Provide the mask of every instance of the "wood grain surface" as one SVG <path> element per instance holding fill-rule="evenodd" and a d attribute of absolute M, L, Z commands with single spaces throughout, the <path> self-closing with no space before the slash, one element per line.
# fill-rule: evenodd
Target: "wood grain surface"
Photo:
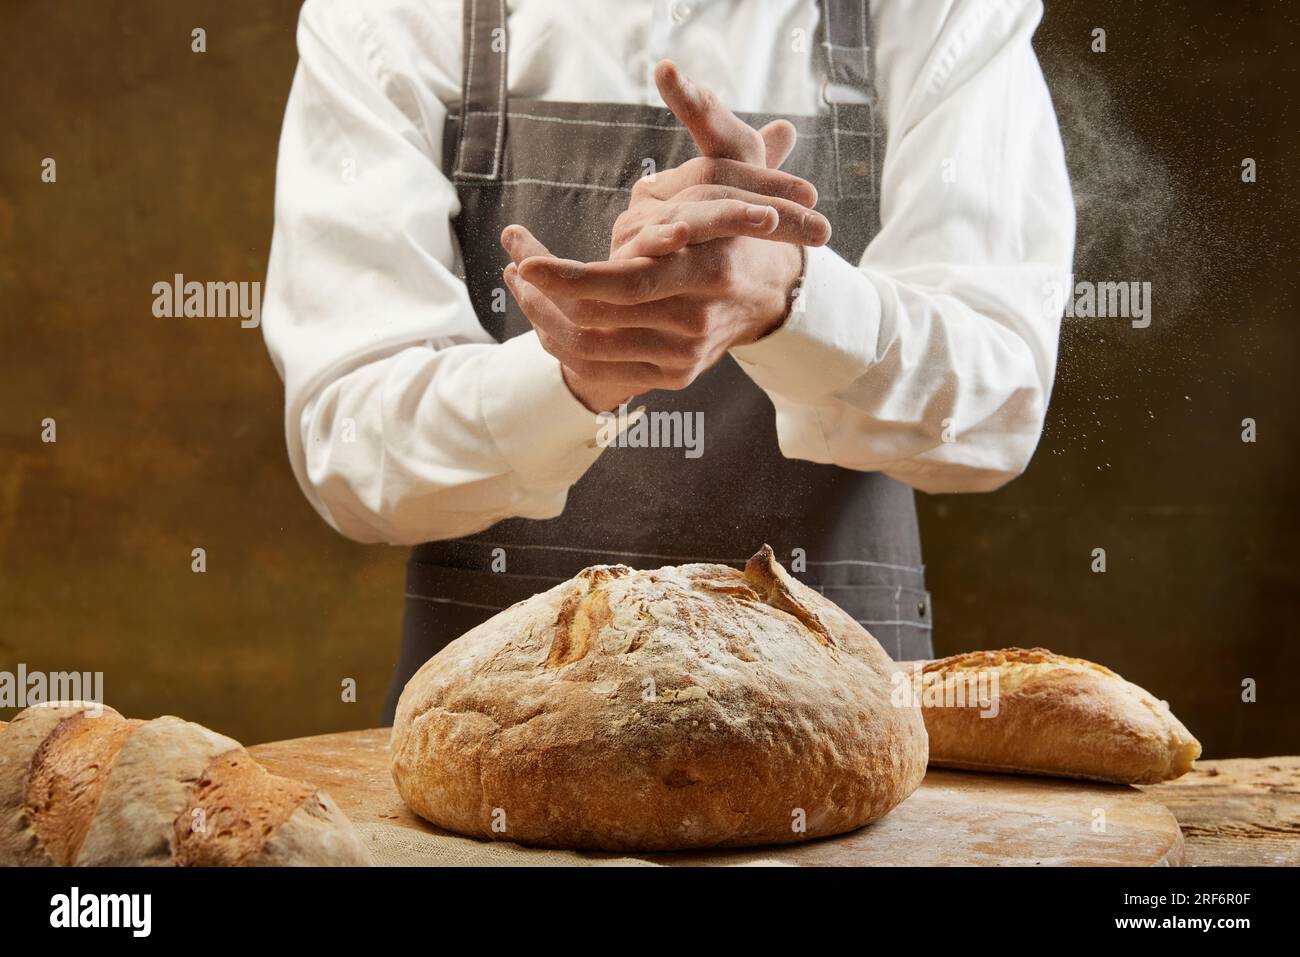
<path fill-rule="evenodd" d="M 990 775 L 933 769 L 919 790 L 881 821 L 846 835 L 797 845 L 750 851 L 724 851 L 637 855 L 642 860 L 665 864 L 725 865 L 757 859 L 795 865 L 1177 865 L 1183 863 L 1183 839 L 1173 814 L 1154 798 L 1134 788 L 1018 776 Z M 387 728 L 274 742 L 250 748 L 255 757 L 274 773 L 305 779 L 327 790 L 357 825 L 385 824 L 433 835 L 445 834 L 415 816 L 403 804 L 392 783 L 387 766 Z"/>
<path fill-rule="evenodd" d="M 1171 841 L 1164 861 L 1177 864 L 1179 847 L 1188 866 L 1300 866 L 1300 755 L 1282 757 L 1199 761 L 1193 771 L 1179 780 L 1139 789 L 1170 811 L 1181 827 L 1183 842 Z M 305 778 L 328 790 L 355 821 L 393 824 L 436 834 L 438 830 L 412 816 L 397 796 L 386 768 L 386 728 L 273 742 L 250 750 L 275 772 Z M 917 796 L 925 806 L 945 793 L 961 795 L 964 806 L 982 798 L 995 809 L 1004 789 L 992 787 L 1002 778 L 936 770 L 931 772 Z M 1058 794 L 1050 805 L 1060 807 L 1060 788 L 1086 792 L 1095 789 L 1041 779 L 1015 778 L 1028 786 L 1016 791 L 1020 796 Z M 826 854 L 818 846 L 851 842 L 852 836 L 779 852 L 815 864 L 822 856 L 841 857 L 838 848 Z M 892 815 L 859 835 L 891 830 L 891 817 L 912 812 L 906 804 Z M 913 848 L 906 863 L 918 863 L 927 852 Z M 927 851 L 932 857 L 953 844 L 941 841 Z M 927 840 L 935 840 L 936 821 L 925 823 Z M 674 854 L 683 863 L 695 862 L 695 858 Z M 999 852 L 997 863 L 1015 863 Z M 1094 788 L 1111 797 L 1115 792 L 1107 788 Z M 972 863 L 976 860 L 950 860 L 945 863 Z"/>
<path fill-rule="evenodd" d="M 1245 865 L 1300 866 L 1300 756 L 1200 761 L 1190 773 L 1174 781 L 1142 789 L 1173 811 L 1184 833 L 1187 865 L 1199 866 L 1236 866 Z"/>

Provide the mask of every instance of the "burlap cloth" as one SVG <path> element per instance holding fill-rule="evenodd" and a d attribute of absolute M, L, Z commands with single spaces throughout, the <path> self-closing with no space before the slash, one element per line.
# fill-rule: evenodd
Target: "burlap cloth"
<path fill-rule="evenodd" d="M 655 861 L 633 856 L 576 851 L 535 849 L 506 842 L 491 842 L 450 835 L 439 835 L 381 823 L 365 823 L 356 825 L 377 865 L 398 867 L 443 866 L 468 866 L 547 867 L 566 866 L 589 867 L 655 867 L 664 865 Z M 738 852 L 724 861 L 727 866 L 788 866 L 762 852 Z"/>

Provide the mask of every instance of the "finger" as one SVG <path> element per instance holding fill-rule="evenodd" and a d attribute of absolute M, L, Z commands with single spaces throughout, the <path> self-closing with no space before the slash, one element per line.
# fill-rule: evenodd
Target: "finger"
<path fill-rule="evenodd" d="M 661 214 L 664 218 L 687 223 L 690 245 L 728 236 L 750 236 L 811 246 L 825 245 L 831 234 L 831 225 L 823 214 L 790 201 L 768 197 L 738 189 L 718 186 L 697 186 L 678 194 L 679 202 L 667 203 Z M 776 224 L 772 229 L 767 228 L 768 219 L 759 220 L 756 210 L 774 210 Z"/>
<path fill-rule="evenodd" d="M 683 254 L 659 258 L 642 257 L 589 263 L 545 257 L 529 257 L 518 267 L 523 280 L 540 288 L 547 296 L 574 299 L 585 299 L 624 305 L 656 301 L 694 291 L 709 284 L 709 274 L 699 267 L 700 259 Z"/>
<path fill-rule="evenodd" d="M 649 362 L 629 361 L 605 362 L 576 359 L 562 360 L 564 365 L 590 384 L 609 387 L 622 386 L 631 394 L 636 395 L 661 387 L 666 375 Z"/>
<path fill-rule="evenodd" d="M 728 198 L 689 201 L 667 205 L 657 212 L 658 219 L 685 224 L 687 237 L 693 242 L 703 242 L 705 236 L 714 235 L 768 237 L 779 224 L 779 213 L 770 205 L 756 204 Z M 658 228 L 660 222 L 645 225 L 630 237 L 619 237 L 625 242 L 632 242 L 645 230 Z M 619 245 L 615 258 L 621 259 L 630 258 L 622 254 L 623 245 Z"/>
<path fill-rule="evenodd" d="M 520 278 L 518 269 L 512 265 L 507 267 L 505 275 L 507 285 L 549 352 L 581 374 L 573 364 L 578 362 L 595 363 L 646 363 L 669 368 L 688 367 L 700 359 L 698 341 L 676 332 L 671 326 L 659 330 L 637 325 L 577 325 L 536 287 Z M 601 304 L 606 311 L 620 308 Z"/>
<path fill-rule="evenodd" d="M 664 102 L 685 126 L 703 155 L 730 159 L 766 166 L 766 146 L 762 137 L 722 104 L 712 92 L 693 83 L 670 60 L 661 60 L 655 66 L 655 80 Z"/>
<path fill-rule="evenodd" d="M 685 222 L 673 222 L 665 224 L 653 224 L 642 227 L 631 240 L 616 250 L 614 258 L 658 257 L 668 255 L 686 246 L 691 235 L 690 227 Z"/>
<path fill-rule="evenodd" d="M 576 326 L 594 329 L 643 329 L 666 333 L 675 338 L 701 338 L 706 335 L 710 323 L 707 312 L 701 308 L 698 301 L 683 297 L 649 302 L 621 305 L 595 300 L 573 300 L 566 306 L 565 315 Z"/>
<path fill-rule="evenodd" d="M 544 334 L 563 350 L 567 350 L 573 339 L 572 324 L 564 317 L 564 313 L 536 286 L 520 277 L 518 266 L 512 263 L 501 272 L 508 289 L 526 318 L 540 334 Z"/>
<path fill-rule="evenodd" d="M 797 176 L 778 170 L 732 160 L 709 157 L 696 157 L 678 166 L 638 180 L 635 191 L 660 200 L 669 200 L 679 193 L 693 186 L 713 184 L 747 190 L 767 197 L 784 198 L 811 208 L 817 204 L 818 194 L 813 184 Z"/>
<path fill-rule="evenodd" d="M 542 256 L 549 255 L 547 248 L 536 239 L 527 228 L 518 224 L 511 224 L 503 230 L 500 239 L 500 243 L 516 264 L 530 256 Z"/>
<path fill-rule="evenodd" d="M 765 145 L 765 161 L 767 166 L 774 169 L 782 165 L 794 148 L 797 137 L 797 130 L 788 120 L 780 119 L 764 125 L 758 132 Z"/>

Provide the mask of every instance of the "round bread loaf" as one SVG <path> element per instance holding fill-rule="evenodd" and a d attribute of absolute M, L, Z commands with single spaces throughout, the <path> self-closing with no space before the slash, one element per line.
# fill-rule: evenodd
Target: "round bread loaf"
<path fill-rule="evenodd" d="M 544 846 L 615 850 L 663 850 L 792 842 L 849 831 L 882 817 L 918 787 L 927 766 L 927 738 L 919 707 L 891 703 L 892 662 L 874 638 L 832 602 L 786 574 L 766 545 L 741 572 L 725 565 L 693 564 L 642 571 L 619 565 L 590 567 L 566 582 L 514 605 L 451 643 L 416 672 L 400 697 L 391 742 L 391 772 L 401 796 L 415 812 L 440 827 L 471 836 Z"/>

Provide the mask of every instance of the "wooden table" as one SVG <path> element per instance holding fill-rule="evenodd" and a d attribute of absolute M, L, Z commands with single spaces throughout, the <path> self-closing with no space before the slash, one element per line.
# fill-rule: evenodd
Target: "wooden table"
<path fill-rule="evenodd" d="M 1145 863 L 1239 866 L 1245 865 L 1300 866 L 1300 756 L 1199 761 L 1194 771 L 1175 781 L 1138 789 L 1146 800 L 1136 803 L 1121 801 L 1121 824 L 1154 827 L 1154 839 L 1144 830 L 1139 855 Z M 410 813 L 395 792 L 386 767 L 387 729 L 371 729 L 267 743 L 249 750 L 274 772 L 308 780 L 329 791 L 357 824 L 386 823 L 434 834 L 436 830 Z M 1062 796 L 1074 792 L 1075 783 L 1042 779 L 978 775 L 934 769 L 919 792 L 883 820 L 857 835 L 907 830 L 910 804 L 943 807 L 945 793 L 958 796 L 964 805 L 985 803 L 996 823 L 998 795 L 1005 799 L 1007 791 L 995 782 L 1020 782 L 1012 793 L 1060 807 Z M 795 863 L 869 863 L 872 855 L 855 848 L 850 834 L 846 853 L 841 853 L 844 837 L 776 851 L 782 856 L 792 855 Z M 671 863 L 721 863 L 715 855 L 659 855 Z M 1177 837 L 1161 828 L 1159 806 L 1166 807 L 1179 826 Z M 1100 787 L 1096 791 L 1106 802 L 1134 789 Z M 1053 863 L 1125 863 L 1120 860 L 1058 860 Z M 909 843 L 927 846 L 912 833 Z M 1006 853 L 1000 859 L 983 863 L 1009 863 Z M 931 843 L 930 857 L 942 851 Z M 978 863 L 974 860 L 933 862 Z M 1087 791 L 1094 785 L 1077 785 Z"/>
<path fill-rule="evenodd" d="M 1196 771 L 1175 782 L 1141 789 L 1043 778 L 931 770 L 918 791 L 880 822 L 848 835 L 783 848 L 665 855 L 636 855 L 642 861 L 673 864 L 721 864 L 759 862 L 790 864 L 848 864 L 1113 865 L 1300 864 L 1300 757 L 1200 762 Z M 325 788 L 359 826 L 386 825 L 431 835 L 442 834 L 406 809 L 393 787 L 387 768 L 387 729 L 375 729 L 269 743 L 249 749 L 273 772 L 305 779 Z M 1105 811 L 1105 828 L 1096 827 L 1097 811 Z"/>
<path fill-rule="evenodd" d="M 1197 761 L 1195 770 L 1174 781 L 1141 789 L 1169 808 L 1175 814 L 1184 836 L 1185 862 L 1188 866 L 1235 865 L 1300 866 L 1300 756 L 1284 757 Z"/>

